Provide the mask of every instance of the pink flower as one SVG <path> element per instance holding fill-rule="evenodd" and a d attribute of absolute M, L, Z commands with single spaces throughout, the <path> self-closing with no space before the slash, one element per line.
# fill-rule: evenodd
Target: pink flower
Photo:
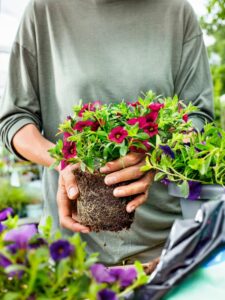
<path fill-rule="evenodd" d="M 71 135 L 70 133 L 66 132 L 64 132 L 63 139 L 63 147 L 62 152 L 64 156 L 65 159 L 68 159 L 72 158 L 76 156 L 76 146 L 75 142 L 68 141 L 68 139 Z M 61 169 L 64 169 L 67 165 L 65 160 L 63 163 L 61 161 Z"/>
<path fill-rule="evenodd" d="M 109 134 L 108 136 L 109 140 L 110 140 L 117 143 L 122 143 L 127 136 L 128 136 L 128 132 L 121 126 L 116 126 L 118 127 L 113 128 Z"/>
<path fill-rule="evenodd" d="M 99 101 L 93 101 L 95 102 L 91 103 L 84 104 L 82 108 L 78 114 L 79 117 L 82 117 L 84 112 L 87 111 L 95 111 L 97 106 L 100 106 L 101 104 L 101 102 Z"/>
<path fill-rule="evenodd" d="M 154 123 L 148 123 L 148 127 L 145 128 L 144 131 L 146 133 L 151 137 L 152 137 L 158 134 L 158 124 Z"/>
<path fill-rule="evenodd" d="M 77 153 L 76 150 L 76 143 L 74 142 L 67 142 L 63 144 L 63 147 L 62 152 L 64 156 L 65 159 L 70 159 L 75 157 Z"/>
<path fill-rule="evenodd" d="M 133 152 L 140 153 L 144 153 L 148 152 L 151 148 L 151 147 L 150 143 L 146 140 L 142 141 L 138 140 L 133 140 L 133 143 L 141 143 L 146 149 L 141 148 L 135 145 L 131 145 L 129 148 L 130 151 Z"/>
<path fill-rule="evenodd" d="M 135 102 L 127 102 L 128 105 L 134 107 L 136 107 L 140 105 L 139 101 Z"/>
<path fill-rule="evenodd" d="M 62 160 L 61 163 L 60 167 L 62 171 L 63 170 L 70 164 L 65 160 Z"/>
<path fill-rule="evenodd" d="M 138 118 L 134 118 L 127 120 L 127 124 L 132 125 L 136 125 L 134 124 L 138 123 L 140 128 L 144 128 L 142 127 L 144 126 L 146 122 L 146 118 L 144 117 L 136 117 Z"/>
<path fill-rule="evenodd" d="M 188 121 L 188 115 L 186 114 L 184 114 L 182 118 L 185 123 L 189 122 Z"/>
<path fill-rule="evenodd" d="M 79 131 L 82 132 L 85 127 L 91 127 L 91 130 L 96 131 L 98 129 L 99 125 L 97 121 L 96 122 L 89 120 L 85 121 L 79 121 L 75 124 L 74 129 Z"/>
<path fill-rule="evenodd" d="M 153 111 L 148 114 L 146 116 L 145 114 L 146 122 L 155 122 L 157 120 L 158 116 L 158 111 Z"/>
<path fill-rule="evenodd" d="M 164 104 L 158 103 L 151 103 L 149 106 L 149 107 L 151 110 L 152 111 L 156 111 L 157 112 L 162 108 L 164 107 Z"/>

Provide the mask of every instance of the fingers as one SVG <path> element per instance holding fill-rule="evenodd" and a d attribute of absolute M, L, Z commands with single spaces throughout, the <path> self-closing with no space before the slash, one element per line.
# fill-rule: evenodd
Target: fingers
<path fill-rule="evenodd" d="M 134 211 L 137 207 L 143 204 L 147 201 L 148 196 L 148 192 L 145 193 L 138 196 L 133 200 L 128 203 L 126 209 L 128 213 L 130 213 Z"/>
<path fill-rule="evenodd" d="M 125 186 L 118 187 L 114 189 L 113 193 L 115 197 L 125 197 L 138 194 L 145 193 L 148 189 L 152 182 L 154 177 L 153 173 L 149 172 L 143 177 L 139 180 Z"/>
<path fill-rule="evenodd" d="M 75 213 L 73 212 L 71 199 L 72 200 L 73 200 L 77 198 L 79 193 L 75 177 L 73 173 L 73 170 L 75 170 L 79 167 L 78 163 L 77 165 L 72 165 L 67 167 L 62 171 L 60 172 L 58 190 L 57 195 L 57 199 L 59 218 L 60 226 L 64 228 L 68 229 L 74 232 L 79 232 L 86 233 L 91 232 L 89 228 L 80 224 L 79 223 L 76 219 Z"/>
<path fill-rule="evenodd" d="M 76 179 L 73 173 L 74 170 L 78 169 L 79 165 L 77 164 L 75 165 L 71 165 L 67 166 L 64 170 L 60 172 L 60 179 L 59 183 L 61 184 L 63 181 L 63 185 L 64 185 L 69 199 L 73 200 L 77 198 L 79 194 L 79 191 L 77 186 Z"/>
<path fill-rule="evenodd" d="M 143 166 L 146 164 L 144 160 L 143 159 L 140 163 L 134 166 L 128 167 L 124 169 L 120 170 L 116 172 L 111 173 L 105 177 L 105 184 L 110 185 L 115 184 L 126 181 L 137 179 L 143 176 L 144 173 L 140 170 L 142 166 Z"/>
<path fill-rule="evenodd" d="M 62 184 L 60 184 L 58 190 L 57 195 L 57 199 L 59 218 L 60 226 L 64 228 L 68 229 L 74 232 L 79 232 L 86 233 L 90 232 L 90 229 L 87 227 L 80 224 L 75 220 L 72 218 L 71 205 L 71 200 L 69 200 L 67 196 L 67 192 L 64 185 Z"/>
<path fill-rule="evenodd" d="M 111 162 L 109 162 L 103 167 L 100 170 L 101 173 L 108 173 L 113 172 L 129 167 L 137 164 L 143 159 L 145 155 L 140 153 L 130 153 L 123 157 L 121 157 L 121 158 Z"/>

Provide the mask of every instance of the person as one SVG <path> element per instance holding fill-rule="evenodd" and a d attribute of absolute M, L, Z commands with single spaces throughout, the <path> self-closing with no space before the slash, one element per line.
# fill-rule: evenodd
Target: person
<path fill-rule="evenodd" d="M 71 113 L 72 107 L 82 99 L 87 102 L 99 100 L 105 103 L 124 100 L 129 101 L 136 101 L 139 95 L 151 89 L 157 94 L 172 96 L 176 94 L 187 103 L 191 101 L 201 110 L 190 115 L 194 127 L 200 130 L 205 122 L 213 119 L 212 85 L 207 56 L 202 34 L 196 17 L 189 3 L 185 0 L 72 0 L 32 0 L 27 7 L 21 23 L 12 49 L 9 67 L 9 76 L 3 100 L 1 104 L 0 123 L 1 138 L 6 147 L 20 158 L 29 160 L 45 166 L 43 177 L 44 209 L 42 223 L 49 214 L 53 217 L 53 230 L 63 227 L 67 229 L 64 233 L 79 232 L 87 245 L 87 252 L 100 252 L 100 261 L 109 265 L 131 263 L 136 259 L 146 262 L 159 255 L 175 219 L 182 216 L 178 200 L 168 196 L 167 188 L 160 183 L 152 183 L 152 176 L 138 171 L 145 158 L 139 154 L 128 154 L 124 159 L 124 169 L 119 161 L 108 163 L 101 171 L 107 174 L 105 181 L 108 185 L 130 179 L 137 179 L 132 185 L 128 185 L 114 192 L 117 197 L 132 194 L 137 196 L 127 207 L 127 212 L 136 209 L 135 220 L 130 230 L 117 233 L 109 232 L 96 233 L 79 224 L 70 210 L 70 201 L 76 201 L 79 192 L 70 166 L 63 171 L 48 169 L 53 161 L 48 152 L 57 140 L 56 133 L 59 124 Z"/>

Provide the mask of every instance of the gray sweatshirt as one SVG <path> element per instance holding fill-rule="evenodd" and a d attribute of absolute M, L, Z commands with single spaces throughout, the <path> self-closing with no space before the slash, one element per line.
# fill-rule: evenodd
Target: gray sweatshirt
<path fill-rule="evenodd" d="M 180 99 L 193 102 L 201 111 L 191 116 L 196 127 L 201 128 L 205 120 L 212 120 L 213 113 L 212 94 L 212 87 L 207 56 L 202 37 L 202 33 L 192 9 L 186 0 L 36 0 L 32 0 L 28 6 L 22 20 L 13 46 L 10 60 L 8 81 L 0 110 L 0 135 L 3 142 L 10 151 L 14 152 L 11 142 L 16 132 L 29 123 L 35 124 L 47 139 L 55 143 L 58 125 L 71 113 L 72 107 L 82 99 L 86 102 L 100 100 L 104 103 L 124 100 L 135 101 L 139 95 L 151 89 L 156 93 L 166 96 L 178 95 Z M 110 264 L 117 264 L 128 258 L 130 263 L 136 258 L 145 261 L 159 254 L 175 219 L 181 215 L 178 200 L 168 196 L 167 188 L 158 182 L 151 186 L 148 202 L 137 209 L 135 221 L 130 230 L 118 233 L 101 232 L 82 235 L 90 252 L 96 251 L 100 252 L 100 261 Z M 54 231 L 59 227 L 56 199 L 58 173 L 53 170 L 45 169 L 43 176 L 44 208 L 42 223 L 49 214 L 53 217 Z"/>

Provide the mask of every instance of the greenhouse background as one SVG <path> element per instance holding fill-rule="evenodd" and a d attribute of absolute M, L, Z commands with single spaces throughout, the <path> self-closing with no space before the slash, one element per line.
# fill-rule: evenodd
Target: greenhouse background
<path fill-rule="evenodd" d="M 23 209 L 28 205 L 28 211 L 30 205 L 35 207 L 35 217 L 37 221 L 41 213 L 41 186 L 40 181 L 41 167 L 32 164 L 28 162 L 20 161 L 10 154 L 0 144 L 0 209 L 11 205 L 23 217 L 27 217 L 27 209 Z M 204 37 L 208 50 L 214 85 L 214 92 L 216 119 L 217 125 L 221 126 L 225 128 L 225 55 L 225 39 L 224 20 L 224 1 L 202 0 L 190 0 L 199 18 L 204 29 Z M 7 71 L 10 51 L 22 14 L 29 0 L 1 0 L 0 3 L 0 102 L 3 95 L 7 75 Z M 29 215 L 33 218 L 32 211 L 32 207 Z M 37 213 L 37 206 L 39 210 L 39 216 Z"/>

